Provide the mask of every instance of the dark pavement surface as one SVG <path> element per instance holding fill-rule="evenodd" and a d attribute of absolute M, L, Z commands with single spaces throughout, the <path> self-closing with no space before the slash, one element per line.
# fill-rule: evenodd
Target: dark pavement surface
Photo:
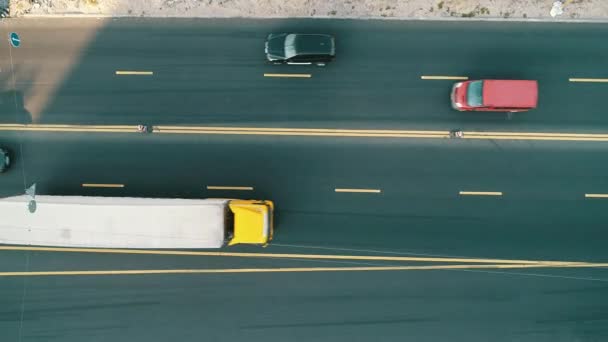
<path fill-rule="evenodd" d="M 608 26 L 596 25 L 347 21 L 221 20 L 112 20 L 100 29 L 76 59 L 72 70 L 60 82 L 46 73 L 61 64 L 70 47 L 70 36 L 87 20 L 10 20 L 0 31 L 15 30 L 22 35 L 22 47 L 10 50 L 0 45 L 1 122 L 24 122 L 32 114 L 42 123 L 97 124 L 146 123 L 203 124 L 247 126 L 451 129 L 455 127 L 485 130 L 604 132 L 608 121 L 603 109 L 603 84 L 570 84 L 567 77 L 601 77 L 608 50 L 604 42 Z M 606 200 L 584 199 L 584 193 L 608 193 L 606 143 L 474 141 L 400 139 L 257 137 L 180 135 L 25 133 L 2 131 L 0 144 L 18 152 L 14 167 L 0 178 L 0 196 L 23 193 L 24 187 L 36 182 L 39 194 L 71 194 L 188 197 L 232 197 L 271 198 L 277 205 L 277 239 L 263 252 L 462 256 L 466 257 L 606 262 Z M 53 277 L 0 278 L 0 341 L 234 341 L 241 340 L 264 341 L 602 341 L 608 340 L 608 278 L 606 269 L 532 269 L 501 271 L 405 271 L 395 272 Z M 349 266 L 354 264 L 293 260 L 111 255 L 1 251 L 0 271 Z M 451 81 L 421 81 L 420 75 L 453 75 L 539 79 L 541 87 L 540 109 L 506 120 L 504 116 L 453 112 L 447 99 Z M 337 36 L 338 60 L 325 68 L 272 66 L 263 64 L 263 39 L 269 31 L 331 32 Z M 29 102 L 40 91 L 49 91 L 50 100 L 41 113 L 29 113 Z M 266 79 L 263 72 L 312 72 L 312 79 Z M 205 185 L 253 186 L 256 191 L 244 193 L 206 191 Z M 382 188 L 382 194 L 337 194 L 333 188 Z M 154 70 L 152 77 L 116 77 L 115 70 Z M 503 197 L 459 197 L 461 191 L 503 191 Z M 81 183 L 123 183 L 124 189 L 81 189 Z M 14 88 L 6 65 L 11 58 L 17 79 Z M 250 247 L 236 247 L 230 251 L 260 251 Z"/>
<path fill-rule="evenodd" d="M 594 143 L 549 143 L 428 140 L 293 138 L 119 134 L 92 134 L 4 133 L 4 144 L 14 148 L 18 136 L 22 139 L 23 157 L 0 181 L 3 196 L 21 192 L 23 182 L 38 184 L 39 193 L 207 197 L 211 196 L 269 198 L 277 202 L 277 230 L 275 243 L 262 251 L 284 253 L 463 256 L 467 257 L 583 261 L 605 261 L 608 257 L 605 246 L 606 203 L 601 200 L 584 199 L 584 193 L 606 188 L 603 149 Z M 530 269 L 526 270 L 452 271 L 424 271 L 210 275 L 96 276 L 0 278 L 2 302 L 0 329 L 16 340 L 76 341 L 81 340 L 200 340 L 201 336 L 218 341 L 251 340 L 389 341 L 397 339 L 428 341 L 449 339 L 457 341 L 600 341 L 607 338 L 608 282 L 605 269 Z M 364 262 L 352 263 L 267 259 L 113 255 L 4 251 L 0 263 L 1 271 L 154 269 L 395 265 L 391 263 Z M 210 192 L 205 185 L 253 185 L 256 191 L 244 193 Z M 504 191 L 503 198 L 459 198 L 459 190 Z M 383 189 L 381 194 L 335 194 L 335 187 L 366 187 Z M 83 182 L 126 184 L 124 189 L 81 189 Z M 261 251 L 255 247 L 236 247 L 229 251 Z"/>
<path fill-rule="evenodd" d="M 438 271 L 408 272 L 403 273 L 303 274 L 192 276 L 121 276 L 46 278 L 37 279 L 13 278 L 2 281 L 3 305 L 0 313 L 3 335 L 7 340 L 44 341 L 148 341 L 184 340 L 247 341 L 435 341 L 448 339 L 455 341 L 604 341 L 608 336 L 606 325 L 606 295 L 608 288 L 604 282 L 520 275 Z"/>
<path fill-rule="evenodd" d="M 608 122 L 604 108 L 605 85 L 568 83 L 570 77 L 605 78 L 604 64 L 608 56 L 608 46 L 604 42 L 608 27 L 601 24 L 556 24 L 546 23 L 448 22 L 317 20 L 194 20 L 115 19 L 103 24 L 98 20 L 69 19 L 68 20 L 12 20 L 2 29 L 17 31 L 22 35 L 22 46 L 11 53 L 17 76 L 16 90 L 21 93 L 48 92 L 52 98 L 35 117 L 43 123 L 139 123 L 143 120 L 153 123 L 334 127 L 403 127 L 429 129 L 449 128 L 551 131 L 603 131 Z M 467 76 L 471 78 L 506 78 L 537 79 L 540 85 L 539 108 L 509 121 L 501 114 L 454 112 L 449 105 L 449 92 L 453 82 L 420 80 L 421 75 Z M 264 63 L 263 44 L 266 33 L 279 31 L 320 32 L 335 34 L 337 41 L 337 60 L 324 68 L 304 66 L 277 66 Z M 280 79 L 263 77 L 263 73 L 312 73 L 311 79 Z M 154 76 L 115 76 L 117 70 L 154 71 Z M 49 75 L 63 63 L 70 63 L 65 77 L 55 79 Z M 8 49 L 3 48 L 3 76 L 8 77 Z M 81 36 L 94 25 L 100 26 L 86 39 Z M 4 82 L 3 92 L 15 90 L 10 82 Z"/>

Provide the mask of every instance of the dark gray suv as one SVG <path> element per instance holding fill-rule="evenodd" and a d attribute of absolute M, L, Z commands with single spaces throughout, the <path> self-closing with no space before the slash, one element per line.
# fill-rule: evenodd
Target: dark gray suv
<path fill-rule="evenodd" d="M 333 36 L 324 34 L 277 33 L 268 35 L 265 44 L 265 52 L 268 61 L 279 64 L 285 63 L 288 64 L 302 64 L 306 65 L 313 64 L 323 66 L 335 58 L 335 40 Z"/>
<path fill-rule="evenodd" d="M 0 148 L 0 172 L 3 172 L 9 167 L 10 163 L 10 158 L 8 150 Z"/>

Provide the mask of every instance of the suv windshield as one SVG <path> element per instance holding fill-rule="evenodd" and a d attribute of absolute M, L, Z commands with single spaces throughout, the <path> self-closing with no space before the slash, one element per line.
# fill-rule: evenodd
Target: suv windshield
<path fill-rule="evenodd" d="M 473 106 L 477 107 L 483 105 L 483 99 L 482 95 L 483 91 L 483 81 L 476 81 L 469 83 L 467 91 L 467 103 L 469 106 Z"/>
<path fill-rule="evenodd" d="M 284 47 L 285 51 L 285 58 L 288 59 L 294 57 L 296 54 L 296 43 L 295 45 L 296 35 L 294 34 L 289 34 L 285 39 Z"/>

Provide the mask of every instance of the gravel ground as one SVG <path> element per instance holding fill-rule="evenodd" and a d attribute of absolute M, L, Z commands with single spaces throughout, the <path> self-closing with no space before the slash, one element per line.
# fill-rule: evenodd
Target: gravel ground
<path fill-rule="evenodd" d="M 395 18 L 399 19 L 414 18 L 420 19 L 433 18 L 495 18 L 563 20 L 576 19 L 590 19 L 603 20 L 608 18 L 608 0 L 561 0 L 563 13 L 552 18 L 550 12 L 556 0 L 11 0 L 11 16 L 20 16 L 25 14 L 40 15 L 54 15 L 81 14 L 113 16 L 172 17 L 325 17 L 348 18 Z"/>

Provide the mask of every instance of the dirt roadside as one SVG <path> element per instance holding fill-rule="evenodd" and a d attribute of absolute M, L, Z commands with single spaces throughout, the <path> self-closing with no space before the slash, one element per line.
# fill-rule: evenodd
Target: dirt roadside
<path fill-rule="evenodd" d="M 586 20 L 608 20 L 608 0 L 422 0 L 241 0 L 10 0 L 10 15 L 14 17 L 29 15 L 76 15 L 158 17 L 235 17 L 268 18 L 293 17 L 419 19 L 472 18 L 483 19 L 535 19 L 555 21 Z"/>

